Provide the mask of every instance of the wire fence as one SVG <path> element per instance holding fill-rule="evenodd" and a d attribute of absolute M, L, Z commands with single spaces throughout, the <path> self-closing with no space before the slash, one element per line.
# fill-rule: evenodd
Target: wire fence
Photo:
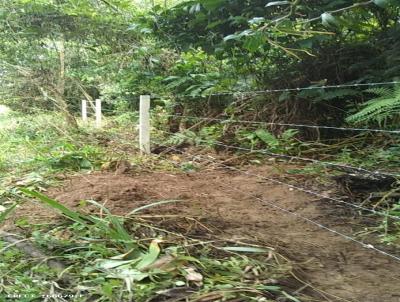
<path fill-rule="evenodd" d="M 152 99 L 168 99 L 191 98 L 207 98 L 221 96 L 233 96 L 239 98 L 249 97 L 258 95 L 276 93 L 283 92 L 281 93 L 290 92 L 297 92 L 315 90 L 335 89 L 350 88 L 360 88 L 382 86 L 387 86 L 400 85 L 400 81 L 389 81 L 385 82 L 359 83 L 348 84 L 330 85 L 318 85 L 305 87 L 287 88 L 278 89 L 250 90 L 223 91 L 221 92 L 211 92 L 205 91 L 191 94 L 185 93 L 174 93 L 176 92 L 156 94 L 149 93 Z M 147 93 L 130 93 L 130 97 L 138 97 Z"/>
<path fill-rule="evenodd" d="M 273 157 L 299 161 L 311 162 L 315 164 L 319 164 L 323 166 L 332 167 L 361 174 L 366 174 L 373 177 L 379 176 L 386 177 L 400 177 L 400 174 L 398 174 L 382 171 L 372 171 L 361 167 L 357 167 L 340 163 L 328 162 L 315 159 L 297 156 L 293 156 L 285 154 L 279 153 L 275 153 L 267 150 L 261 149 L 252 149 L 244 147 L 229 145 L 223 143 L 223 142 L 215 140 L 204 140 L 196 137 L 196 141 L 201 142 L 205 144 L 209 144 L 221 146 L 228 149 L 232 149 L 241 151 L 245 151 L 249 153 L 256 153 L 266 155 Z M 158 131 L 169 134 L 174 134 L 163 130 L 158 130 Z M 189 135 L 185 137 L 190 138 Z M 182 135 L 181 131 L 180 133 Z"/>
<path fill-rule="evenodd" d="M 270 177 L 262 176 L 252 173 L 244 171 L 242 172 L 250 176 L 255 176 L 260 178 L 266 180 L 279 184 L 284 185 L 292 189 L 306 193 L 320 198 L 326 200 L 334 201 L 334 202 L 346 205 L 355 208 L 355 209 L 371 213 L 380 216 L 387 218 L 389 217 L 395 220 L 400 221 L 400 217 L 392 215 L 371 209 L 365 207 L 360 205 L 337 198 L 326 195 L 298 186 L 290 184 L 284 182 Z M 157 130 L 169 135 L 174 135 L 174 133 L 162 130 Z M 181 135 L 185 136 L 186 138 L 190 139 L 192 138 L 181 133 Z M 210 142 L 202 140 L 198 141 L 203 142 L 209 144 Z M 172 150 L 177 149 L 172 147 L 167 147 Z M 205 144 L 202 145 L 205 146 Z"/>
<path fill-rule="evenodd" d="M 328 201 L 343 205 L 358 211 L 360 213 L 367 213 L 396 221 L 400 221 L 400 216 L 393 215 L 389 212 L 380 211 L 338 198 L 326 195 L 301 186 L 301 185 L 289 183 L 284 180 L 251 172 L 231 166 L 229 166 L 213 157 L 200 155 L 193 155 L 187 152 L 185 154 L 192 157 L 193 160 L 197 159 L 201 159 L 219 167 L 233 171 L 247 176 L 283 186 L 313 196 L 317 197 L 322 201 Z M 273 202 L 242 190 L 234 186 L 222 184 L 227 190 L 236 192 L 245 196 L 250 199 L 254 199 L 271 208 L 273 208 L 283 213 L 304 221 L 317 227 L 358 245 L 365 249 L 370 250 L 400 262 L 400 257 L 362 241 L 354 237 L 334 229 L 311 218 L 304 216 L 297 211 L 293 211 Z M 222 146 L 229 149 L 244 151 L 250 154 L 256 153 L 291 160 L 304 161 L 322 165 L 328 167 L 340 168 L 354 172 L 367 174 L 374 177 L 380 176 L 387 177 L 399 177 L 400 175 L 388 172 L 380 171 L 371 171 L 361 167 L 356 167 L 346 164 L 324 161 L 316 159 L 277 153 L 266 150 L 255 149 L 229 145 L 215 140 L 211 141 L 197 138 L 195 139 L 203 145 L 214 145 Z M 367 128 L 336 127 L 334 126 L 268 122 L 260 121 L 241 120 L 229 118 L 215 118 L 180 115 L 163 114 L 164 117 L 182 118 L 225 123 L 237 123 L 292 127 L 335 130 L 346 131 L 362 131 L 378 133 L 396 134 L 400 134 L 400 130 L 373 129 Z M 380 83 L 356 84 L 325 86 L 270 90 L 243 92 L 238 93 L 243 95 L 248 93 L 252 95 L 262 93 L 287 92 L 316 89 L 323 89 L 371 86 L 400 84 L 400 82 L 384 82 Z M 169 135 L 175 135 L 177 134 L 162 130 L 157 131 Z M 178 133 L 188 139 L 193 139 L 184 133 Z M 174 147 L 166 147 L 168 149 L 181 152 Z M 212 95 L 224 95 L 227 93 L 209 94 Z M 138 147 L 142 150 L 141 143 Z M 238 94 L 236 92 L 228 94 Z"/>
<path fill-rule="evenodd" d="M 368 213 L 396 221 L 400 221 L 400 217 L 390 213 L 369 208 L 362 205 L 347 201 L 339 198 L 326 195 L 301 186 L 301 185 L 289 183 L 275 177 L 269 177 L 227 165 L 215 158 L 198 155 L 192 155 L 186 152 L 186 155 L 190 155 L 193 159 L 201 159 L 222 168 L 231 170 L 244 175 L 288 187 L 289 189 L 301 192 L 317 197 L 321 200 L 334 202 L 356 210 L 360 213 Z M 388 172 L 380 171 L 372 171 L 362 168 L 340 163 L 328 162 L 316 159 L 271 152 L 268 150 L 261 150 L 229 145 L 216 140 L 212 141 L 196 138 L 195 141 L 200 142 L 202 146 L 209 145 L 218 145 L 230 149 L 234 149 L 250 153 L 257 153 L 292 160 L 305 161 L 332 167 L 349 170 L 353 172 L 363 173 L 372 176 L 399 177 L 400 175 Z M 364 248 L 368 249 L 389 257 L 400 262 L 400 257 L 357 239 L 344 233 L 331 228 L 299 213 L 283 207 L 280 205 L 249 193 L 238 188 L 227 185 L 226 188 L 237 192 L 246 196 L 257 200 L 288 215 L 293 216 L 359 245 Z M 400 130 L 371 129 L 367 128 L 352 128 L 315 125 L 265 122 L 242 120 L 227 119 L 219 118 L 197 117 L 181 115 L 162 115 L 168 117 L 194 119 L 227 123 L 240 123 L 255 124 L 274 125 L 296 127 L 317 128 L 341 130 L 346 131 L 361 131 L 376 132 L 392 134 L 400 134 Z M 400 82 L 387 82 L 385 83 L 377 83 L 346 85 L 325 86 L 278 90 L 268 90 L 262 91 L 264 93 L 271 92 L 292 91 L 346 87 L 400 84 Z M 157 130 L 168 135 L 175 135 L 177 134 L 162 130 Z M 184 133 L 178 133 L 187 139 L 194 139 Z M 174 147 L 166 147 L 168 149 L 181 152 Z M 254 94 L 260 91 L 253 91 Z"/>
<path fill-rule="evenodd" d="M 249 193 L 234 186 L 230 185 L 226 185 L 222 184 L 221 186 L 225 187 L 227 190 L 232 191 L 232 190 L 245 196 L 250 199 L 254 199 L 260 202 L 265 205 L 278 210 L 288 215 L 290 215 L 307 222 L 319 228 L 341 237 L 348 241 L 352 242 L 360 246 L 365 249 L 371 250 L 400 262 L 400 257 L 391 253 L 387 252 L 368 243 L 365 243 L 353 237 L 342 232 L 336 230 L 318 222 L 310 218 L 306 217 L 295 211 L 290 210 L 253 194 L 249 194 Z M 185 154 L 190 156 L 193 160 L 198 159 L 202 159 L 205 161 L 223 168 L 243 174 L 250 176 L 259 178 L 276 183 L 288 186 L 295 189 L 299 189 L 300 188 L 277 180 L 260 175 L 247 172 L 242 170 L 225 164 L 210 156 L 206 157 L 201 155 L 193 155 L 187 152 Z M 181 151 L 171 146 L 171 150 L 178 152 Z M 306 190 L 300 190 L 304 192 L 309 193 L 312 191 Z M 320 195 L 316 195 L 320 197 Z"/>
<path fill-rule="evenodd" d="M 383 129 L 363 128 L 341 127 L 330 126 L 316 125 L 303 124 L 289 123 L 269 122 L 259 121 L 241 120 L 233 119 L 225 118 L 227 119 L 217 118 L 201 117 L 182 115 L 169 115 L 167 114 L 162 116 L 170 117 L 181 118 L 208 121 L 215 121 L 225 123 L 232 123 L 253 124 L 273 126 L 282 126 L 300 128 L 326 129 L 335 130 L 345 131 L 372 132 L 384 133 L 395 134 L 400 134 L 400 130 L 387 130 Z"/>
<path fill-rule="evenodd" d="M 263 90 L 235 91 L 213 92 L 209 93 L 205 92 L 198 94 L 181 94 L 171 95 L 153 94 L 151 98 L 166 98 L 177 97 L 181 98 L 184 97 L 191 98 L 221 96 L 252 96 L 256 95 L 273 93 L 282 92 L 297 92 L 309 90 L 314 90 L 342 88 L 351 88 L 383 86 L 389 86 L 396 85 L 400 84 L 400 81 L 389 81 L 387 82 L 358 83 L 349 84 L 329 85 L 319 85 L 304 87 L 289 88 L 279 89 L 267 89 Z"/>

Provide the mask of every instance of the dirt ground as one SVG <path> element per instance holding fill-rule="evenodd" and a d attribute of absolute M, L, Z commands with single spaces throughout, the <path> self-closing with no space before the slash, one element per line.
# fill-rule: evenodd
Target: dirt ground
<path fill-rule="evenodd" d="M 347 210 L 302 192 L 295 191 L 283 185 L 273 184 L 245 175 L 224 170 L 207 170 L 202 172 L 177 174 L 156 172 L 133 175 L 99 172 L 75 177 L 65 181 L 64 186 L 50 191 L 51 196 L 71 207 L 79 207 L 81 200 L 90 199 L 100 202 L 116 214 L 126 214 L 138 207 L 158 200 L 180 200 L 179 202 L 156 207 L 146 212 L 153 214 L 166 214 L 195 217 L 203 224 L 212 226 L 233 238 L 249 238 L 264 242 L 278 250 L 296 263 L 301 268 L 306 281 L 327 294 L 318 297 L 318 301 L 400 302 L 400 262 L 384 256 L 284 212 L 269 206 L 266 202 L 272 203 L 349 235 L 360 228 L 360 222 Z M 38 205 L 28 209 L 30 216 L 40 220 L 50 214 Z M 249 168 L 251 172 L 271 177 L 275 175 L 270 166 Z M 175 218 L 163 222 L 167 225 L 174 225 Z"/>

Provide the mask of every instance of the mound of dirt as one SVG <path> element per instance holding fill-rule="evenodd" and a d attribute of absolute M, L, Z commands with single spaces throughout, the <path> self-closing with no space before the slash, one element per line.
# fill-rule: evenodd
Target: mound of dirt
<path fill-rule="evenodd" d="M 135 175 L 129 175 L 104 172 L 75 177 L 65 182 L 64 186 L 51 190 L 49 194 L 67 206 L 88 211 L 99 210 L 82 203 L 82 200 L 94 200 L 104 205 L 115 214 L 126 214 L 139 207 L 159 200 L 176 200 L 178 201 L 149 209 L 142 213 L 155 217 L 162 214 L 166 217 L 163 223 L 165 227 L 177 228 L 177 218 L 190 217 L 213 233 L 222 231 L 233 239 L 246 238 L 264 242 L 287 255 L 292 260 L 296 260 L 307 277 L 310 286 L 319 289 L 318 301 L 400 302 L 400 263 L 293 216 L 269 205 L 261 199 L 318 222 L 336 230 L 349 235 L 353 234 L 359 222 L 350 215 L 342 215 L 343 209 L 314 198 L 306 193 L 295 191 L 283 185 L 273 184 L 246 175 L 224 171 L 210 171 L 186 174 L 154 173 Z M 29 207 L 29 216 L 37 218 L 52 216 L 40 206 Z M 251 168 L 251 172 L 272 177 L 273 173 L 270 167 Z"/>

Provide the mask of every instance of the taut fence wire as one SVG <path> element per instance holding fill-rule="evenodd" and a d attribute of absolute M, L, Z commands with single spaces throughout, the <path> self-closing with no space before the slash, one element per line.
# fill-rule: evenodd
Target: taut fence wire
<path fill-rule="evenodd" d="M 363 206 L 337 198 L 326 195 L 298 186 L 286 183 L 272 178 L 259 175 L 243 171 L 241 172 L 250 176 L 254 176 L 266 180 L 282 185 L 284 185 L 292 189 L 299 191 L 324 199 L 332 201 L 352 207 L 359 210 L 371 213 L 375 215 L 381 216 L 387 218 L 391 218 L 395 220 L 399 220 L 400 222 L 400 217 L 381 212 L 376 210 L 367 208 Z M 174 135 L 174 133 L 162 130 L 158 130 L 166 134 Z M 179 133 L 189 139 L 192 138 L 188 136 L 181 133 Z M 210 142 L 202 140 L 197 140 L 209 144 Z M 175 150 L 177 148 L 168 147 L 168 149 Z M 207 146 L 204 143 L 203 146 Z"/>
<path fill-rule="evenodd" d="M 256 95 L 273 93 L 282 92 L 296 92 L 310 90 L 332 89 L 337 88 L 348 88 L 383 86 L 390 86 L 400 84 L 400 81 L 390 81 L 386 82 L 360 83 L 349 84 L 329 85 L 319 85 L 305 87 L 301 87 L 281 89 L 269 89 L 261 90 L 239 91 L 230 91 L 211 93 L 206 93 L 198 95 L 188 94 L 178 94 L 174 96 L 180 98 L 184 97 L 193 98 L 203 97 L 205 98 L 215 96 L 230 96 L 228 95 L 237 96 L 249 96 Z M 153 94 L 151 98 L 170 98 L 173 96 L 171 95 Z"/>
<path fill-rule="evenodd" d="M 353 237 L 338 231 L 316 221 L 310 218 L 303 216 L 297 212 L 292 211 L 267 200 L 254 195 L 239 189 L 233 186 L 221 184 L 226 188 L 237 192 L 246 196 L 250 199 L 255 199 L 263 204 L 278 210 L 284 213 L 295 217 L 320 228 L 333 234 L 343 238 L 348 241 L 352 242 L 360 246 L 365 249 L 371 250 L 400 262 L 400 257 L 396 255 L 392 254 L 374 246 L 371 244 L 365 243 Z M 250 176 L 254 176 L 258 178 L 263 179 L 268 181 L 272 181 L 273 179 L 265 177 L 260 175 L 249 173 L 240 169 L 230 166 L 224 164 L 219 161 L 215 158 L 210 156 L 194 155 L 187 153 L 193 160 L 198 159 L 202 159 L 209 163 L 214 164 L 223 168 Z M 280 181 L 274 181 L 273 182 L 285 185 L 289 185 L 293 188 L 298 188 Z M 170 148 L 176 152 L 181 152 L 177 149 L 172 147 Z M 303 191 L 307 193 L 309 192 Z"/>
<path fill-rule="evenodd" d="M 387 130 L 383 129 L 363 128 L 341 127 L 330 126 L 316 125 L 304 124 L 288 123 L 270 122 L 258 121 L 242 120 L 232 119 L 226 118 L 228 119 L 217 118 L 201 117 L 182 115 L 175 115 L 167 114 L 162 116 L 170 117 L 191 119 L 198 120 L 211 121 L 215 121 L 223 123 L 236 123 L 260 125 L 275 126 L 282 126 L 298 128 L 302 128 L 325 129 L 345 131 L 372 132 L 394 134 L 400 134 L 400 130 Z"/>
<path fill-rule="evenodd" d="M 259 149 L 254 149 L 224 144 L 223 142 L 215 140 L 211 142 L 207 140 L 196 138 L 196 141 L 200 142 L 204 142 L 205 144 L 209 144 L 221 146 L 228 149 L 232 149 L 242 151 L 244 151 L 255 154 L 261 154 L 273 157 L 299 161 L 311 162 L 315 164 L 319 164 L 323 166 L 331 167 L 335 167 L 342 170 L 354 172 L 356 173 L 369 175 L 373 177 L 381 176 L 382 177 L 400 177 L 400 174 L 398 174 L 382 171 L 372 171 L 361 167 L 357 167 L 340 163 L 329 162 L 306 157 L 294 156 L 289 155 L 280 153 L 275 153 L 267 150 Z M 162 130 L 158 130 L 161 132 L 168 133 L 174 135 L 174 133 Z M 185 136 L 181 132 L 178 134 Z M 187 138 L 191 137 L 186 136 Z"/>

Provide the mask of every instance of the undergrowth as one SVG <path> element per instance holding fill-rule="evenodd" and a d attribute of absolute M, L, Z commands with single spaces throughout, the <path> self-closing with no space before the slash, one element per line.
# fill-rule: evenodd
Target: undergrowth
<path fill-rule="evenodd" d="M 134 217 L 116 217 L 93 201 L 89 201 L 107 215 L 88 215 L 67 209 L 57 202 L 34 190 L 45 191 L 47 187 L 70 174 L 100 169 L 106 163 L 115 159 L 127 159 L 134 165 L 150 169 L 171 169 L 171 165 L 159 160 L 155 161 L 150 158 L 137 156 L 135 144 L 135 129 L 127 126 L 133 124 L 130 116 L 119 117 L 108 120 L 107 126 L 100 130 L 89 127 L 74 129 L 67 127 L 59 116 L 54 114 L 42 114 L 34 116 L 9 116 L 0 129 L 1 188 L 0 193 L 0 224 L 22 203 L 26 201 L 28 195 L 22 196 L 22 191 L 60 212 L 67 219 L 59 223 L 47 222 L 40 224 L 31 224 L 23 216 L 17 219 L 14 224 L 22 233 L 21 242 L 31 241 L 50 257 L 63 265 L 63 270 L 49 265 L 45 258 L 26 262 L 31 256 L 25 254 L 14 244 L 0 240 L 0 301 L 156 301 L 165 300 L 172 297 L 183 297 L 192 301 L 242 299 L 249 301 L 273 301 L 279 296 L 291 301 L 298 301 L 277 284 L 281 278 L 289 278 L 291 268 L 289 263 L 271 250 L 252 246 L 227 246 L 220 243 L 216 246 L 198 239 L 193 239 L 157 228 L 150 221 L 146 222 Z M 185 171 L 185 162 L 181 168 Z"/>
<path fill-rule="evenodd" d="M 211 122 L 196 131 L 192 127 L 190 123 L 185 125 L 189 128 L 176 133 L 161 132 L 160 142 L 176 150 L 176 146 L 194 145 L 206 150 L 215 151 L 235 155 L 229 159 L 236 159 L 240 161 L 255 164 L 267 163 L 272 161 L 278 173 L 290 174 L 294 177 L 301 175 L 314 179 L 315 184 L 324 187 L 343 186 L 342 198 L 349 198 L 353 202 L 381 212 L 383 217 L 387 213 L 392 216 L 400 216 L 399 206 L 400 202 L 399 193 L 399 181 L 394 178 L 390 187 L 380 187 L 373 183 L 374 175 L 383 176 L 392 174 L 399 175 L 400 157 L 400 150 L 397 145 L 399 138 L 397 134 L 390 136 L 373 133 L 368 133 L 345 139 L 337 139 L 333 141 L 303 141 L 297 135 L 301 132 L 297 129 L 288 129 L 279 134 L 274 134 L 266 128 L 256 128 L 249 126 L 234 126 L 227 120 L 225 124 L 215 124 Z M 376 226 L 367 228 L 359 234 L 367 234 L 376 233 L 381 243 L 400 247 L 400 225 L 392 219 L 376 220 Z M 356 184 L 351 184 L 351 190 L 346 183 L 347 176 L 354 176 Z M 293 169 L 286 166 L 280 167 L 279 162 L 293 162 Z M 342 175 L 345 183 L 332 183 Z M 166 121 L 157 120 L 160 124 L 165 126 Z M 372 180 L 368 178 L 372 176 Z"/>
<path fill-rule="evenodd" d="M 168 160 L 138 155 L 134 125 L 135 116 L 127 114 L 107 119 L 104 129 L 96 129 L 89 126 L 71 130 L 57 114 L 40 114 L 33 116 L 22 116 L 12 115 L 0 121 L 0 224 L 27 197 L 34 198 L 59 211 L 67 219 L 57 224 L 47 223 L 33 225 L 23 218 L 17 220 L 16 225 L 24 234 L 22 241 L 29 239 L 44 250 L 51 258 L 61 262 L 65 267 L 62 271 L 49 268 L 44 261 L 23 261 L 28 258 L 15 245 L 0 241 L 0 301 L 42 301 L 42 295 L 49 295 L 49 301 L 151 301 L 162 301 L 172 297 L 183 297 L 189 301 L 225 301 L 237 299 L 245 301 L 275 301 L 279 297 L 283 301 L 299 301 L 278 284 L 291 276 L 291 264 L 271 250 L 258 246 L 227 246 L 228 242 L 211 243 L 202 239 L 194 239 L 158 228 L 153 222 L 143 220 L 137 215 L 122 217 L 111 215 L 106 209 L 92 201 L 86 201 L 101 210 L 102 215 L 83 214 L 66 208 L 36 191 L 42 191 L 70 174 L 86 172 L 100 169 L 113 160 L 127 160 L 139 170 L 162 170 L 179 169 L 185 171 L 197 169 L 195 163 L 181 160 L 177 154 Z M 155 141 L 172 146 L 189 144 L 215 149 L 215 142 L 224 139 L 240 147 L 292 155 L 308 156 L 303 150 L 312 150 L 313 146 L 296 138 L 297 130 L 288 130 L 279 135 L 274 135 L 265 129 L 235 129 L 233 137 L 224 138 L 224 126 L 210 124 L 199 131 L 188 131 L 172 136 L 154 130 Z M 393 145 L 386 148 L 371 147 L 355 156 L 351 149 L 330 150 L 329 160 L 365 167 L 374 167 L 374 160 L 396 169 L 397 147 Z M 399 247 L 400 225 L 385 219 L 375 227 L 369 228 L 359 236 L 377 233 L 382 243 Z M 327 173 L 327 168 L 317 164 L 287 171 L 294 175 L 299 174 L 318 175 Z M 399 198 L 391 197 L 391 202 L 386 204 L 388 213 L 400 217 Z M 259 163 L 267 161 L 268 157 L 261 154 L 254 154 L 245 160 Z M 177 165 L 170 162 L 175 156 Z M 25 190 L 25 196 L 21 196 L 21 190 Z M 233 151 L 216 148 L 220 151 Z"/>
<path fill-rule="evenodd" d="M 102 211 L 103 215 L 90 215 L 70 210 L 54 200 L 34 191 L 22 190 L 27 197 L 34 198 L 57 211 L 68 219 L 57 226 L 25 225 L 26 236 L 65 267 L 61 269 L 47 269 L 44 259 L 34 262 L 24 262 L 22 253 L 12 246 L 0 241 L 1 252 L 0 296 L 7 300 L 26 301 L 64 301 L 166 301 L 173 298 L 177 301 L 229 301 L 233 299 L 244 301 L 274 301 L 278 298 L 296 302 L 300 301 L 287 292 L 280 284 L 280 280 L 291 278 L 291 264 L 269 248 L 252 245 L 230 245 L 221 240 L 204 240 L 200 238 L 193 239 L 180 234 L 161 229 L 152 223 L 141 218 L 139 209 L 132 215 L 121 217 L 110 214 L 107 209 L 93 201 L 87 201 Z M 146 207 L 161 205 L 160 201 Z"/>

